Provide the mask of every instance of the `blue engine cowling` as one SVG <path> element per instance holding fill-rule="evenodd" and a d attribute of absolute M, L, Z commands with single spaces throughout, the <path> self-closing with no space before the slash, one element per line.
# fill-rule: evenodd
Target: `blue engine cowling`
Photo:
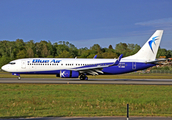
<path fill-rule="evenodd" d="M 77 71 L 65 70 L 61 70 L 60 73 L 60 77 L 63 78 L 78 78 L 79 74 L 79 72 Z"/>

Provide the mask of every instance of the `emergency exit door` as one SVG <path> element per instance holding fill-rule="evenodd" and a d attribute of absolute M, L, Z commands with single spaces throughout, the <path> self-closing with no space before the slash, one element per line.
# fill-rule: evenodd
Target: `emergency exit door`
<path fill-rule="evenodd" d="M 26 62 L 27 61 L 23 60 L 21 62 L 21 67 L 22 69 L 26 69 Z"/>
<path fill-rule="evenodd" d="M 136 62 L 132 62 L 132 69 L 135 70 L 136 70 Z"/>

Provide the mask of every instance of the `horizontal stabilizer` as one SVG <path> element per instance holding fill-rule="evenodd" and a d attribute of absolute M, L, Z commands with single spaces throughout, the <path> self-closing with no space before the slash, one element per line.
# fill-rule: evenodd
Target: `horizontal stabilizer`
<path fill-rule="evenodd" d="M 159 60 L 150 61 L 145 63 L 156 64 L 160 64 L 157 62 L 162 62 L 168 60 L 166 59 L 157 59 Z"/>

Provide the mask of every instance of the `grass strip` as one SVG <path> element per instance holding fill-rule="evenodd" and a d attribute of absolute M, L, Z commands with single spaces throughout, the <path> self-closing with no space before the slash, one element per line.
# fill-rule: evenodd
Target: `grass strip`
<path fill-rule="evenodd" d="M 164 86 L 150 85 L 81 85 L 69 84 L 65 85 L 57 84 L 56 85 L 50 84 L 0 84 L 0 118 L 30 117 L 34 117 L 71 116 L 126 116 L 126 104 L 130 104 L 130 116 L 172 116 L 172 86 L 168 85 Z"/>

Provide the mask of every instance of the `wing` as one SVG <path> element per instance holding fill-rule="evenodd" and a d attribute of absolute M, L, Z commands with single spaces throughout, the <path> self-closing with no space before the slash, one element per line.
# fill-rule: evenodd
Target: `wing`
<path fill-rule="evenodd" d="M 112 64 L 108 63 L 110 64 L 107 63 L 106 65 L 102 64 L 100 64 L 93 66 L 87 65 L 89 66 L 84 66 L 77 68 L 69 69 L 75 71 L 79 71 L 81 73 L 85 73 L 93 75 L 103 74 L 102 70 L 104 70 L 102 69 L 108 67 L 113 66 L 117 66 L 120 62 L 121 59 L 123 55 L 122 53 L 117 60 L 113 63 Z"/>

